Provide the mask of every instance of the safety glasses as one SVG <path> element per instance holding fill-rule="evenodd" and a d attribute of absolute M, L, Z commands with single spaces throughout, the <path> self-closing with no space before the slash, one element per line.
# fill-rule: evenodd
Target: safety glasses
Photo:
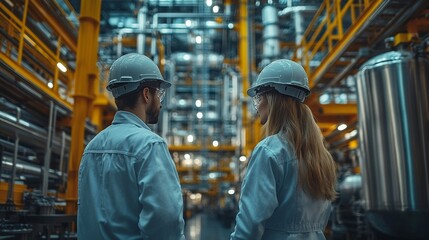
<path fill-rule="evenodd" d="M 160 101 L 161 102 L 162 102 L 164 98 L 166 93 L 165 89 L 156 88 L 156 94 L 158 97 Z"/>
<path fill-rule="evenodd" d="M 166 90 L 161 88 L 157 88 L 148 86 L 145 87 L 150 88 L 156 90 L 156 92 L 155 93 L 158 98 L 159 98 L 160 102 L 162 102 L 165 96 L 166 92 Z"/>
<path fill-rule="evenodd" d="M 257 112 L 259 107 L 259 106 L 262 100 L 262 94 L 258 94 L 256 95 L 252 98 L 253 104 L 254 107 Z"/>

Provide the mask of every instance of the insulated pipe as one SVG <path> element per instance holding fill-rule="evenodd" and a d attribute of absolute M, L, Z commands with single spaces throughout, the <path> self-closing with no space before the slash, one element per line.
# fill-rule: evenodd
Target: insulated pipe
<path fill-rule="evenodd" d="M 21 163 L 17 163 L 16 165 L 15 163 L 15 174 L 30 174 L 36 176 L 40 176 L 44 170 L 40 167 L 33 166 L 28 164 Z M 64 176 L 66 175 L 62 172 L 51 169 L 48 169 L 48 175 L 49 179 L 56 179 L 56 180 L 60 178 L 60 176 Z M 3 160 L 0 167 L 3 169 L 7 170 L 11 170 L 13 168 L 14 164 L 11 162 Z"/>
<path fill-rule="evenodd" d="M 285 16 L 292 15 L 294 16 L 295 36 L 295 43 L 297 47 L 299 47 L 298 51 L 297 52 L 297 58 L 300 59 L 302 58 L 302 51 L 301 47 L 300 47 L 303 36 L 305 30 L 303 25 L 304 21 L 302 14 L 304 12 L 315 12 L 319 9 L 318 8 L 310 6 L 289 6 L 278 12 L 279 17 L 280 16 Z"/>
<path fill-rule="evenodd" d="M 167 111 L 162 114 L 162 129 L 161 136 L 165 139 L 167 139 L 167 137 L 169 122 L 168 120 L 169 118 L 168 114 L 171 114 Z M 168 78 L 169 76 L 169 81 L 172 82 L 174 81 L 174 75 L 175 67 L 174 63 L 170 62 L 166 62 L 165 66 L 169 71 Z M 171 106 L 171 95 L 172 96 L 175 85 L 174 83 L 170 88 L 167 89 L 167 93 L 170 97 L 167 97 L 163 100 L 167 103 L 164 104 L 167 106 Z"/>
<path fill-rule="evenodd" d="M 268 65 L 272 61 L 280 57 L 280 52 L 279 29 L 278 23 L 278 19 L 277 10 L 275 6 L 271 5 L 266 5 L 262 10 L 262 23 L 264 27 L 263 32 L 263 42 L 264 40 L 263 49 L 263 58 L 262 66 Z"/>
<path fill-rule="evenodd" d="M 139 10 L 138 15 L 138 28 L 139 32 L 137 36 L 137 52 L 140 54 L 144 54 L 145 52 L 145 41 L 146 35 L 144 34 L 145 26 L 147 19 L 148 8 L 145 6 L 144 6 Z"/>
<path fill-rule="evenodd" d="M 118 36 L 117 40 L 118 38 L 117 51 L 117 57 L 120 58 L 118 57 L 122 56 L 122 46 L 123 46 L 122 42 L 123 34 L 120 32 L 118 35 Z"/>
<path fill-rule="evenodd" d="M 14 153 L 11 173 L 12 171 L 11 178 L 9 183 L 8 200 L 8 201 L 13 203 L 14 182 L 14 180 L 16 176 L 16 164 L 18 156 L 19 140 L 19 136 L 17 132 L 15 132 L 15 140 Z M 19 122 L 21 113 L 21 109 L 19 108 L 17 108 L 17 112 L 16 121 Z"/>
<path fill-rule="evenodd" d="M 50 114 L 49 119 L 48 134 L 47 138 L 45 154 L 44 161 L 42 188 L 42 193 L 43 195 L 47 195 L 48 189 L 48 173 L 50 165 L 51 160 L 52 146 L 52 140 L 54 136 L 55 131 L 56 115 L 56 107 L 52 100 L 51 102 L 50 100 Z"/>

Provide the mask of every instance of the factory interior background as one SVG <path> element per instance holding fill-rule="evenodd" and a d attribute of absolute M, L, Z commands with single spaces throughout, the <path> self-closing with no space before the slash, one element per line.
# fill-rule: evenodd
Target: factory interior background
<path fill-rule="evenodd" d="M 261 139 L 261 128 L 250 98 L 246 93 L 264 66 L 277 59 L 286 58 L 301 63 L 309 76 L 311 96 L 304 102 L 310 107 L 321 130 L 338 169 L 337 198 L 332 204 L 332 215 L 324 232 L 327 239 L 429 239 L 429 0 L 272 0 L 258 1 L 236 0 L 0 0 L 0 239 L 76 239 L 77 180 L 80 158 L 85 145 L 100 131 L 111 123 L 116 110 L 113 98 L 106 89 L 110 65 L 120 56 L 133 52 L 148 55 L 159 67 L 164 77 L 173 83 L 164 101 L 159 123 L 149 127 L 166 140 L 178 172 L 183 194 L 187 239 L 228 239 L 234 225 L 241 185 L 252 150 Z"/>

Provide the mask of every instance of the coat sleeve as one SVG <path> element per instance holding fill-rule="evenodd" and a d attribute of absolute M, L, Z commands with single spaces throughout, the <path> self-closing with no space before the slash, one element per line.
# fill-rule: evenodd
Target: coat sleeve
<path fill-rule="evenodd" d="M 142 207 L 139 217 L 139 227 L 142 233 L 143 239 L 184 239 L 183 201 L 181 189 L 177 172 L 173 161 L 167 149 L 165 142 L 157 142 L 150 145 L 149 149 L 145 149 L 145 159 L 136 169 L 137 173 L 139 193 L 139 201 Z"/>
<path fill-rule="evenodd" d="M 263 145 L 255 148 L 249 161 L 249 164 L 246 175 L 243 182 L 239 204 L 239 211 L 236 218 L 236 224 L 234 232 L 231 235 L 231 239 L 254 239 L 256 240 L 262 237 L 266 220 L 271 216 L 278 204 L 277 191 L 277 187 L 279 179 L 283 174 L 282 166 L 278 164 L 276 157 L 270 149 Z"/>

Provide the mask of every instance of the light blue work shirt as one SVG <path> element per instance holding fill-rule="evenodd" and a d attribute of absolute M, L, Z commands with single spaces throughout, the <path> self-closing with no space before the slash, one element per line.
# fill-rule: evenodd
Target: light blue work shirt
<path fill-rule="evenodd" d="M 296 155 L 284 136 L 280 133 L 275 135 L 267 137 L 256 146 L 250 158 L 247 172 L 242 185 L 242 189 L 239 204 L 239 211 L 236 218 L 236 224 L 234 232 L 230 235 L 232 240 L 257 240 L 261 239 L 272 240 L 280 239 L 285 240 L 301 240 L 325 239 L 323 232 L 328 220 L 331 210 L 331 202 L 327 200 L 315 200 L 305 193 L 302 190 L 298 185 L 298 164 Z"/>
<path fill-rule="evenodd" d="M 151 130 L 142 120 L 132 113 L 118 110 L 111 125 L 94 137 L 86 147 L 80 164 L 78 186 L 78 240 L 121 239 L 149 239 L 170 240 L 184 239 L 183 200 L 177 172 L 165 141 Z"/>

